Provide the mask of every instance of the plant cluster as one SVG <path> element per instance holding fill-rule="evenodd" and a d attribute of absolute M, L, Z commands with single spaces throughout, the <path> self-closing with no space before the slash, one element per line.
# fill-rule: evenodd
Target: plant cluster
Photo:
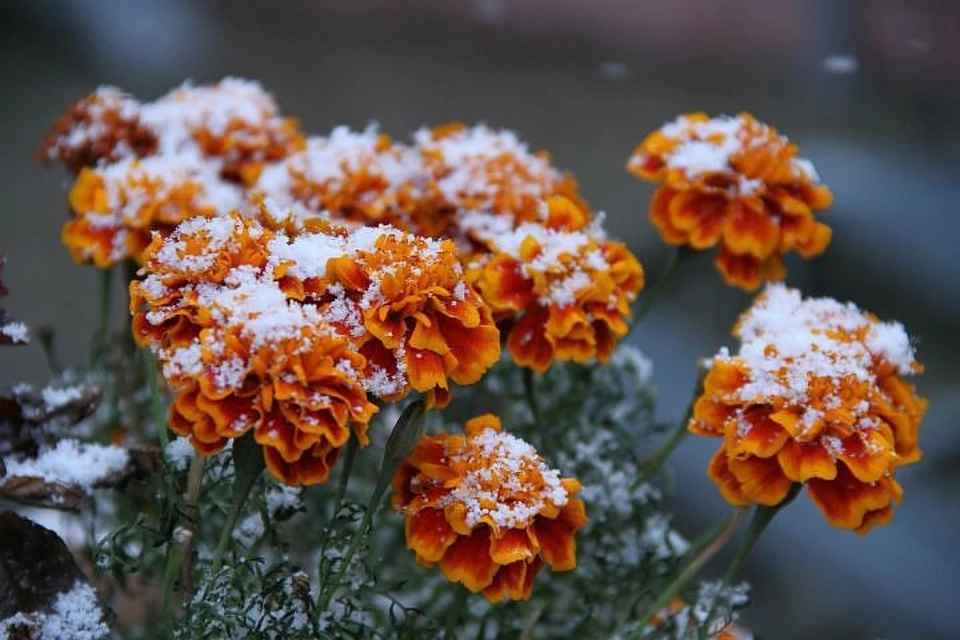
<path fill-rule="evenodd" d="M 734 622 L 750 598 L 738 572 L 766 525 L 804 488 L 832 525 L 862 533 L 889 522 L 904 493 L 895 471 L 919 460 L 918 430 L 927 405 L 906 379 L 922 371 L 903 327 L 832 299 L 807 297 L 781 284 L 786 252 L 810 258 L 826 250 L 832 232 L 818 217 L 832 196 L 794 143 L 752 116 L 684 115 L 647 136 L 626 164 L 629 171 L 658 185 L 649 210 L 654 227 L 677 251 L 648 293 L 642 265 L 626 245 L 610 238 L 573 177 L 508 131 L 455 123 L 419 130 L 402 143 L 371 127 L 308 137 L 256 82 L 230 78 L 205 86 L 186 84 L 148 103 L 106 86 L 71 106 L 42 146 L 42 158 L 64 165 L 73 175 L 63 241 L 74 260 L 100 272 L 102 313 L 87 369 L 60 371 L 49 338 L 44 340 L 56 376 L 39 391 L 20 384 L 0 404 L 0 500 L 80 513 L 79 567 L 60 549 L 55 588 L 20 590 L 0 612 L 0 631 L 14 638 L 127 636 L 188 638 L 493 637 L 749 638 Z M 769 282 L 733 329 L 740 346 L 705 359 L 687 416 L 676 426 L 656 423 L 652 364 L 625 340 L 690 256 L 717 246 L 716 266 L 727 283 L 751 291 Z M 732 508 L 730 516 L 694 537 L 677 532 L 665 510 L 659 473 L 688 433 L 722 441 L 706 473 Z M 750 517 L 750 524 L 722 581 L 697 583 L 699 573 Z M 124 267 L 131 318 L 112 332 L 108 313 L 111 275 Z M 0 344 L 25 342 L 30 332 L 0 312 Z M 10 517 L 34 539 L 43 528 L 11 513 Z M 0 577 L 19 569 L 13 553 L 0 559 Z"/>

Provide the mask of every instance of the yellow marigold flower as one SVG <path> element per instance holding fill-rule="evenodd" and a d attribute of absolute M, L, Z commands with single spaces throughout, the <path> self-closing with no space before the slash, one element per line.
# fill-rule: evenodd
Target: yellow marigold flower
<path fill-rule="evenodd" d="M 95 168 L 83 168 L 69 194 L 69 205 L 75 217 L 63 227 L 62 238 L 72 257 L 78 264 L 92 264 L 99 268 L 107 268 L 127 260 L 142 261 L 142 253 L 150 242 L 153 233 L 168 234 L 179 222 L 195 217 L 225 214 L 241 203 L 238 189 L 222 182 L 199 165 L 193 165 L 168 156 L 151 156 L 142 160 L 131 159 Z"/>
<path fill-rule="evenodd" d="M 902 490 L 894 476 L 897 468 L 919 460 L 918 429 L 928 404 L 902 378 L 921 371 L 903 327 L 897 323 L 884 323 L 851 305 L 826 298 L 803 300 L 797 291 L 778 285 L 769 286 L 740 320 L 734 334 L 743 342 L 735 355 L 723 350 L 713 359 L 688 429 L 700 435 L 723 438 L 722 446 L 710 463 L 708 473 L 728 502 L 738 505 L 752 503 L 773 506 L 784 500 L 794 483 L 806 483 L 808 494 L 832 525 L 862 533 L 893 518 L 893 505 L 901 500 Z"/>
<path fill-rule="evenodd" d="M 254 197 L 270 197 L 277 207 L 297 203 L 316 216 L 327 212 L 332 218 L 363 224 L 389 223 L 404 229 L 404 211 L 413 205 L 415 184 L 423 181 L 419 162 L 409 148 L 393 144 L 389 136 L 379 133 L 374 124 L 359 133 L 344 126 L 335 128 L 328 137 L 308 138 L 305 149 L 264 170 L 254 189 Z"/>
<path fill-rule="evenodd" d="M 146 252 L 142 280 L 131 283 L 131 307 L 134 314 L 134 334 L 139 344 L 151 346 L 162 367 L 163 375 L 179 395 L 170 410 L 170 429 L 189 438 L 198 451 L 207 454 L 221 449 L 227 441 L 253 430 L 253 437 L 263 448 L 266 467 L 279 479 L 290 484 L 312 484 L 325 482 L 340 450 L 353 434 L 363 446 L 368 442 L 366 427 L 375 410 L 355 372 L 364 370 L 366 361 L 330 323 L 319 306 L 291 297 L 277 271 L 280 262 L 272 252 L 288 241 L 251 221 L 236 215 L 186 221 L 166 239 L 157 236 Z"/>
<path fill-rule="evenodd" d="M 484 299 L 491 306 L 508 333 L 507 345 L 516 364 L 544 372 L 554 360 L 586 362 L 596 358 L 605 363 L 612 354 L 616 341 L 628 333 L 627 317 L 631 314 L 630 304 L 644 284 L 642 266 L 625 245 L 605 239 L 599 227 L 576 231 L 562 230 L 570 209 L 566 198 L 554 197 L 546 205 L 558 215 L 546 214 L 547 223 L 559 225 L 560 230 L 538 223 L 524 223 L 514 230 L 493 235 L 488 238 L 493 254 L 470 270 Z"/>
<path fill-rule="evenodd" d="M 368 362 L 362 374 L 368 391 L 391 402 L 404 396 L 412 389 L 426 394 L 428 405 L 442 407 L 450 401 L 450 382 L 463 385 L 475 383 L 500 357 L 500 338 L 490 310 L 466 280 L 452 241 L 440 241 L 414 236 L 386 226 L 358 228 L 348 232 L 299 236 L 279 257 L 312 256 L 310 267 L 277 267 L 293 294 L 316 299 L 324 310 L 325 316 L 356 343 Z"/>
<path fill-rule="evenodd" d="M 187 83 L 142 108 L 142 120 L 159 136 L 161 152 L 182 155 L 197 152 L 217 163 L 224 178 L 248 186 L 254 184 L 265 164 L 281 160 L 304 146 L 304 139 L 294 118 L 283 118 L 273 97 L 257 82 L 228 77 L 213 85 L 197 86 Z"/>
<path fill-rule="evenodd" d="M 545 150 L 533 153 L 514 133 L 506 130 L 494 130 L 482 125 L 468 127 L 461 123 L 454 122 L 432 129 L 421 129 L 415 133 L 414 140 L 428 178 L 424 196 L 412 213 L 412 229 L 418 233 L 435 237 L 456 235 L 458 219 L 463 212 L 477 212 L 511 216 L 519 223 L 539 220 L 542 200 L 552 195 L 564 195 L 574 201 L 589 217 L 589 208 L 579 195 L 579 190 L 574 177 L 556 170 Z"/>
<path fill-rule="evenodd" d="M 405 515 L 407 544 L 422 565 L 439 567 L 449 580 L 461 583 L 472 592 L 482 592 L 491 603 L 508 598 L 516 600 L 528 599 L 542 561 L 558 572 L 576 568 L 575 533 L 587 523 L 584 501 L 574 497 L 581 487 L 575 479 L 561 478 L 559 472 L 550 468 L 529 444 L 503 432 L 499 418 L 488 413 L 466 422 L 466 435 L 424 436 L 394 477 L 393 506 Z"/>
<path fill-rule="evenodd" d="M 85 167 L 93 167 L 104 162 L 114 162 L 132 157 L 144 157 L 156 152 L 158 141 L 155 133 L 140 120 L 141 103 L 114 87 L 104 86 L 72 105 L 67 112 L 57 120 L 51 133 L 46 139 L 40 153 L 44 161 L 59 161 L 75 174 Z"/>
<path fill-rule="evenodd" d="M 827 187 L 822 185 L 811 162 L 796 156 L 798 147 L 769 126 L 744 113 L 736 117 L 710 118 L 702 112 L 682 116 L 649 135 L 638 147 L 626 167 L 637 176 L 660 184 L 651 204 L 650 218 L 667 243 L 702 250 L 721 244 L 716 263 L 727 283 L 751 291 L 767 280 L 782 280 L 785 276 L 783 254 L 794 249 L 807 259 L 823 252 L 831 240 L 831 228 L 816 220 L 813 213 L 830 205 L 833 196 Z"/>

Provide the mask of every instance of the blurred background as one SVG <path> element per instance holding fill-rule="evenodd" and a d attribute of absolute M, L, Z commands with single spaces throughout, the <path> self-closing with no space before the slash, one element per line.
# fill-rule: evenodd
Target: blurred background
<path fill-rule="evenodd" d="M 902 320 L 916 339 L 919 359 L 928 367 L 918 386 L 931 402 L 921 439 L 926 459 L 899 474 L 907 494 L 893 525 L 861 537 L 830 528 L 808 500 L 799 500 L 776 519 L 747 567 L 755 598 L 743 622 L 759 637 L 773 639 L 960 638 L 960 338 L 960 211 L 960 126 L 960 1 L 730 0 L 412 0 L 175 2 L 119 0 L 32 1 L 0 3 L 0 141 L 0 180 L 3 190 L 0 248 L 10 260 L 2 276 L 12 294 L 4 304 L 17 319 L 54 328 L 60 356 L 68 364 L 84 363 L 96 316 L 97 284 L 93 269 L 74 267 L 58 239 L 65 212 L 66 174 L 39 166 L 32 157 L 47 129 L 69 103 L 101 84 L 115 84 L 143 99 L 153 99 L 187 78 L 206 83 L 229 74 L 259 79 L 309 133 L 325 133 L 338 123 L 361 127 L 372 119 L 398 139 L 420 125 L 456 119 L 515 129 L 535 148 L 549 149 L 560 167 L 574 171 L 592 205 L 607 212 L 611 232 L 629 242 L 654 280 L 668 256 L 645 214 L 652 189 L 624 172 L 624 163 L 644 134 L 681 112 L 735 113 L 747 109 L 797 141 L 836 196 L 824 220 L 834 228 L 834 242 L 823 258 L 790 264 L 789 283 L 813 294 L 854 301 L 884 318 Z M 679 420 L 692 391 L 697 360 L 732 342 L 728 329 L 751 297 L 725 287 L 705 255 L 686 267 L 633 339 L 654 361 L 662 420 Z M 671 503 L 681 529 L 693 537 L 728 509 L 703 473 L 715 442 L 687 441 L 673 458 Z M 0 388 L 22 380 L 42 384 L 48 373 L 38 345 L 0 353 Z M 719 576 L 724 558 L 709 571 Z"/>

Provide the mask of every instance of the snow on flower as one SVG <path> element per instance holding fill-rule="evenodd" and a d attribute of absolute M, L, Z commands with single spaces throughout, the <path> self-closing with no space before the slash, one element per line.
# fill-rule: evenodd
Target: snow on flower
<path fill-rule="evenodd" d="M 416 553 L 419 564 L 438 566 L 445 576 L 494 602 L 508 598 L 518 600 L 529 598 L 535 576 L 544 561 L 555 571 L 569 571 L 576 567 L 575 533 L 588 521 L 583 501 L 574 497 L 581 487 L 576 480 L 561 478 L 558 470 L 550 469 L 530 444 L 503 432 L 499 418 L 489 413 L 467 421 L 464 436 L 445 434 L 423 437 L 393 480 L 395 508 L 406 516 L 407 546 Z"/>
<path fill-rule="evenodd" d="M 165 377 L 178 394 L 169 416 L 171 430 L 189 438 L 198 451 L 208 455 L 221 449 L 229 439 L 240 437 L 252 429 L 254 439 L 262 446 L 267 467 L 279 479 L 289 484 L 312 484 L 325 482 L 340 450 L 352 434 L 363 444 L 367 444 L 366 426 L 376 409 L 352 372 L 364 370 L 365 361 L 348 340 L 337 333 L 315 304 L 289 296 L 275 270 L 279 263 L 269 255 L 271 243 L 279 238 L 256 222 L 234 214 L 228 217 L 192 220 L 182 224 L 166 241 L 158 235 L 145 254 L 144 280 L 131 282 L 131 303 L 136 341 L 154 349 Z"/>
<path fill-rule="evenodd" d="M 507 346 L 517 364 L 542 372 L 554 361 L 572 360 L 585 363 L 596 358 L 605 363 L 612 354 L 617 340 L 628 333 L 626 319 L 631 313 L 630 305 L 643 285 L 643 268 L 624 244 L 606 240 L 598 221 L 580 231 L 569 230 L 570 211 L 577 209 L 564 196 L 553 196 L 545 205 L 547 212 L 543 223 L 525 223 L 513 230 L 489 236 L 491 258 L 482 257 L 470 267 L 482 296 L 491 306 L 508 333 Z"/>
<path fill-rule="evenodd" d="M 650 218 L 667 243 L 705 250 L 720 244 L 716 265 L 728 283 L 751 291 L 767 280 L 782 280 L 786 274 L 782 256 L 793 249 L 807 259 L 823 253 L 832 237 L 830 228 L 814 218 L 815 212 L 830 205 L 833 198 L 829 189 L 821 184 L 812 163 L 797 156 L 797 146 L 771 127 L 746 114 L 710 118 L 701 112 L 681 116 L 651 134 L 637 147 L 626 168 L 641 178 L 660 184 L 651 204 Z"/>
<path fill-rule="evenodd" d="M 579 189 L 574 177 L 555 169 L 546 151 L 531 152 L 513 131 L 492 129 L 482 124 L 469 127 L 457 121 L 431 129 L 423 128 L 414 133 L 414 142 L 427 176 L 424 196 L 412 212 L 412 229 L 418 233 L 431 236 L 457 235 L 459 220 L 465 213 L 476 212 L 508 216 L 517 224 L 540 219 L 541 203 L 551 195 L 565 195 L 575 201 L 585 212 L 590 210 L 579 194 Z"/>
<path fill-rule="evenodd" d="M 266 164 L 279 161 L 303 147 L 303 138 L 294 119 L 283 117 L 273 97 L 257 82 L 228 76 L 215 84 L 198 86 L 188 82 L 157 100 L 143 106 L 141 116 L 146 125 L 158 134 L 160 153 L 179 155 L 198 152 L 215 163 L 224 178 L 248 186 L 254 183 Z"/>
<path fill-rule="evenodd" d="M 372 124 L 362 131 L 355 132 L 344 126 L 336 127 L 328 136 L 308 138 L 304 149 L 289 156 L 283 161 L 265 169 L 251 193 L 253 197 L 271 197 L 281 207 L 296 203 L 314 215 L 328 214 L 334 219 L 363 224 L 389 223 L 404 228 L 407 211 L 418 196 L 417 187 L 425 179 L 417 157 L 410 148 L 393 143 L 390 137 L 378 131 L 376 125 Z"/>
<path fill-rule="evenodd" d="M 142 122 L 141 115 L 142 103 L 115 87 L 102 86 L 86 97 L 73 104 L 66 113 L 58 119 L 43 145 L 40 156 L 46 161 L 57 161 L 63 163 L 74 175 L 86 167 L 95 167 L 101 164 L 150 155 L 156 151 L 158 144 L 157 133 Z"/>
<path fill-rule="evenodd" d="M 154 231 L 166 235 L 180 222 L 194 217 L 224 215 L 241 204 L 240 193 L 235 187 L 219 181 L 207 166 L 172 156 L 152 156 L 143 160 L 129 159 L 98 168 L 82 168 L 68 198 L 74 218 L 63 227 L 63 240 L 75 261 L 80 264 L 91 263 L 100 268 L 106 268 L 128 260 L 140 261 Z"/>
<path fill-rule="evenodd" d="M 803 299 L 798 291 L 772 284 L 741 318 L 734 333 L 742 342 L 735 354 L 723 349 L 712 361 L 688 428 L 698 435 L 723 438 L 723 444 L 710 463 L 708 474 L 729 503 L 775 505 L 784 500 L 794 483 L 806 484 L 808 494 L 832 525 L 862 533 L 893 518 L 893 505 L 902 499 L 902 490 L 894 476 L 897 468 L 919 461 L 918 432 L 927 404 L 903 378 L 921 371 L 902 324 L 882 322 L 854 306 L 826 298 Z"/>

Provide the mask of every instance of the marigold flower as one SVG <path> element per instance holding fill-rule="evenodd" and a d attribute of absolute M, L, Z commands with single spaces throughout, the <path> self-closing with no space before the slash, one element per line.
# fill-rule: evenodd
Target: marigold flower
<path fill-rule="evenodd" d="M 736 117 L 710 118 L 701 112 L 682 116 L 649 135 L 637 148 L 626 167 L 637 176 L 660 184 L 651 203 L 650 216 L 666 243 L 704 250 L 720 244 L 716 265 L 728 283 L 751 291 L 767 280 L 782 280 L 785 276 L 783 254 L 794 249 L 807 259 L 823 253 L 831 238 L 831 228 L 816 220 L 813 213 L 830 205 L 833 196 L 827 187 L 820 184 L 812 162 L 796 157 L 797 147 L 769 126 L 744 113 Z"/>
<path fill-rule="evenodd" d="M 287 240 L 234 213 L 223 217 L 185 221 L 167 240 L 157 236 L 145 253 L 144 280 L 131 282 L 131 308 L 134 313 L 134 335 L 140 345 L 150 345 L 161 364 L 164 377 L 179 394 L 170 411 L 170 429 L 189 438 L 197 450 L 206 454 L 220 450 L 227 442 L 253 429 L 253 438 L 263 447 L 266 466 L 277 478 L 289 484 L 312 484 L 325 482 L 340 450 L 352 435 L 363 445 L 367 445 L 367 425 L 375 410 L 355 372 L 364 370 L 366 362 L 347 339 L 339 334 L 316 305 L 292 298 L 275 272 L 280 262 L 270 253 L 273 245 Z"/>
<path fill-rule="evenodd" d="M 196 152 L 217 163 L 224 178 L 249 186 L 255 183 L 265 164 L 281 160 L 304 146 L 304 139 L 294 119 L 282 117 L 274 99 L 259 83 L 238 78 L 228 77 L 213 85 L 199 86 L 186 83 L 156 101 L 143 105 L 141 119 L 158 135 L 161 152 L 182 155 Z"/>
<path fill-rule="evenodd" d="M 150 244 L 152 233 L 168 234 L 178 223 L 194 217 L 224 214 L 241 204 L 240 191 L 209 174 L 202 165 L 194 165 L 170 156 L 152 156 L 142 160 L 130 159 L 96 168 L 82 168 L 69 195 L 69 205 L 75 216 L 63 227 L 62 238 L 72 257 L 78 264 L 92 264 L 99 268 L 108 268 L 126 260 L 141 262 L 144 249 Z"/>
<path fill-rule="evenodd" d="M 156 134 L 141 121 L 141 103 L 115 87 L 103 86 L 71 106 L 67 112 L 57 120 L 51 133 L 46 139 L 40 153 L 44 161 L 59 161 L 75 174 L 85 167 L 93 167 L 105 162 L 113 162 L 134 157 L 144 157 L 156 152 L 158 142 Z"/>
<path fill-rule="evenodd" d="M 499 418 L 489 413 L 467 421 L 464 436 L 444 434 L 423 437 L 393 479 L 393 506 L 406 516 L 407 547 L 414 551 L 418 562 L 427 566 L 438 566 L 449 580 L 461 583 L 472 592 L 482 592 L 489 601 L 529 599 L 535 577 L 543 561 L 555 571 L 567 571 L 576 568 L 575 533 L 587 523 L 584 501 L 573 497 L 581 489 L 577 480 L 561 478 L 559 472 L 549 468 L 529 444 L 503 432 Z"/>
<path fill-rule="evenodd" d="M 554 360 L 586 362 L 596 358 L 605 363 L 612 354 L 616 341 L 628 333 L 627 317 L 631 314 L 630 304 L 644 284 L 642 266 L 625 245 L 607 240 L 598 226 L 580 231 L 562 230 L 570 202 L 563 197 L 553 197 L 546 203 L 550 212 L 546 216 L 547 224 L 561 226 L 561 231 L 543 224 L 525 223 L 514 230 L 489 236 L 492 257 L 482 259 L 470 270 L 483 297 L 495 312 L 508 335 L 507 346 L 517 364 L 543 373 Z"/>
<path fill-rule="evenodd" d="M 363 224 L 389 223 L 402 228 L 406 227 L 402 220 L 404 212 L 416 197 L 415 185 L 423 180 L 419 162 L 409 148 L 394 144 L 387 135 L 379 133 L 375 125 L 371 125 L 361 132 L 354 132 L 344 126 L 336 127 L 328 137 L 312 137 L 307 140 L 305 149 L 291 155 L 282 162 L 269 167 L 261 175 L 254 189 L 254 197 L 269 197 L 280 206 L 297 203 L 316 215 L 326 212 L 333 218 Z"/>
<path fill-rule="evenodd" d="M 369 392 L 392 402 L 406 395 L 411 389 L 426 393 L 428 406 L 444 407 L 450 400 L 450 382 L 463 385 L 475 383 L 500 357 L 499 333 L 489 308 L 466 281 L 452 241 L 440 241 L 414 236 L 393 228 L 382 226 L 300 236 L 287 248 L 278 252 L 279 257 L 301 255 L 314 257 L 309 266 L 279 267 L 277 273 L 284 276 L 291 291 L 299 289 L 299 295 L 316 299 L 332 323 L 353 340 L 368 362 L 362 374 Z"/>
<path fill-rule="evenodd" d="M 736 355 L 723 350 L 713 359 L 688 429 L 700 435 L 723 438 L 723 444 L 712 460 L 707 473 L 730 504 L 756 503 L 771 506 L 782 502 L 795 482 L 805 484 L 809 495 L 832 525 L 862 533 L 893 518 L 893 504 L 901 502 L 902 490 L 894 476 L 897 468 L 919 460 L 918 431 L 927 404 L 902 377 L 922 371 L 903 327 L 897 323 L 883 323 L 852 305 L 825 298 L 803 300 L 797 291 L 778 285 L 769 287 L 741 318 L 734 333 L 743 342 Z"/>
<path fill-rule="evenodd" d="M 456 235 L 459 217 L 467 211 L 512 216 L 516 224 L 540 220 L 541 202 L 551 195 L 564 195 L 574 201 L 589 217 L 589 208 L 579 195 L 578 185 L 573 177 L 556 170 L 545 150 L 533 153 L 512 131 L 491 129 L 482 125 L 468 127 L 458 121 L 431 129 L 423 128 L 415 133 L 414 140 L 428 178 L 423 199 L 412 212 L 412 229 L 418 233 L 435 237 Z"/>

